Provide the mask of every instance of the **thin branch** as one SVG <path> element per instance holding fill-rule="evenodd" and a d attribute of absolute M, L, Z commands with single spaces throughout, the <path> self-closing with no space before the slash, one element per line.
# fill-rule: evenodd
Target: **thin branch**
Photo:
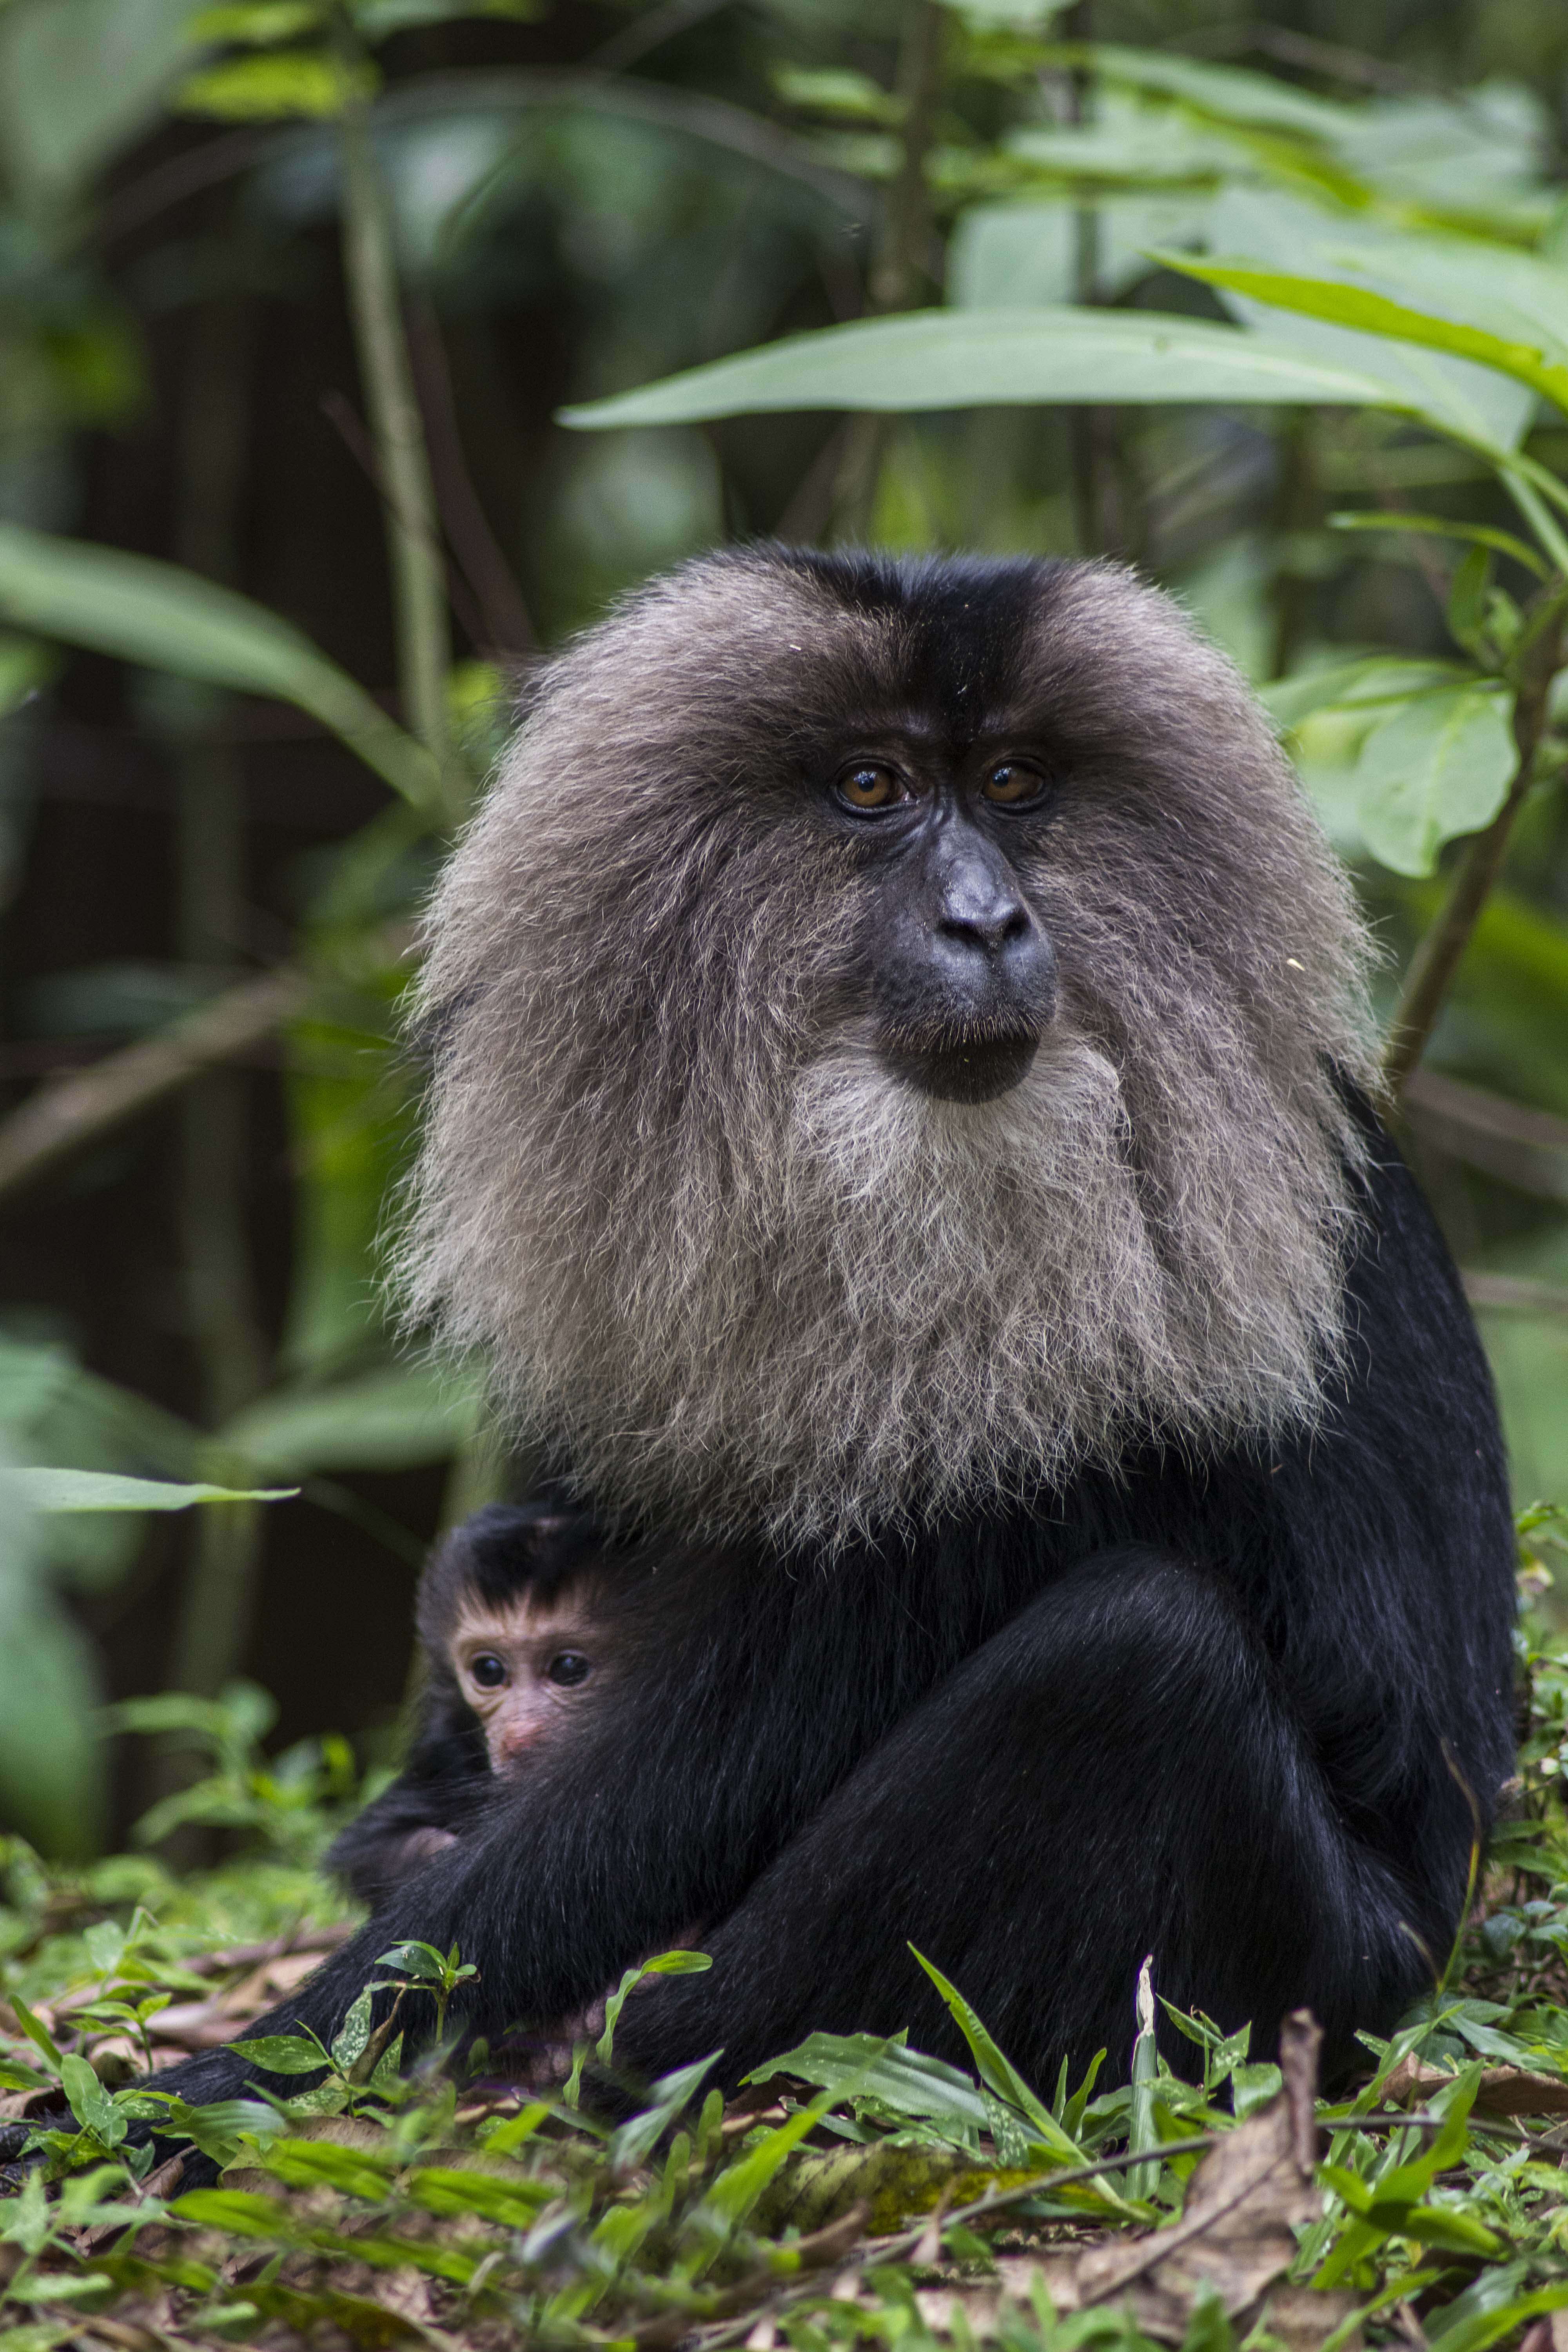
<path fill-rule="evenodd" d="M 1568 1315 L 1568 1286 L 1465 1269 L 1462 1278 L 1466 1295 L 1473 1307 L 1536 1315 Z"/>
<path fill-rule="evenodd" d="M 809 188 L 847 218 L 863 224 L 871 215 L 864 183 L 819 161 L 805 140 L 740 106 L 702 92 L 577 68 L 455 68 L 409 79 L 378 100 L 374 113 L 378 123 L 416 121 L 453 113 L 514 115 L 538 106 L 584 106 L 700 140 Z M 114 242 L 193 195 L 279 157 L 311 151 L 321 133 L 292 128 L 226 133 L 143 174 L 110 195 L 95 232 L 99 244 Z"/>
<path fill-rule="evenodd" d="M 1568 1201 L 1568 1121 L 1421 1067 L 1408 1080 L 1404 1096 L 1405 1115 L 1421 1140 L 1451 1158 L 1479 1169 L 1523 1192 L 1547 1199 Z"/>
<path fill-rule="evenodd" d="M 284 967 L 231 989 L 167 1028 L 94 1064 L 89 1069 L 47 1083 L 0 1124 L 0 1201 L 18 1192 L 112 1130 L 180 1090 L 200 1072 L 241 1056 L 303 1009 L 311 991 L 305 973 Z"/>
<path fill-rule="evenodd" d="M 584 60 L 587 68 L 606 75 L 619 73 L 727 5 L 727 0 L 664 0 L 664 5 L 650 7 L 592 53 Z"/>
<path fill-rule="evenodd" d="M 1415 950 L 1390 1028 L 1382 1066 L 1390 1094 L 1398 1096 L 1422 1056 L 1450 984 L 1501 867 L 1515 819 L 1534 782 L 1537 761 L 1548 720 L 1547 698 L 1561 658 L 1563 622 L 1559 590 L 1556 608 L 1533 649 L 1528 676 L 1517 695 L 1512 729 L 1519 759 L 1514 782 L 1492 823 L 1469 841 L 1460 857 L 1447 898 Z"/>
<path fill-rule="evenodd" d="M 483 615 L 475 643 L 504 656 L 519 658 L 536 650 L 537 639 L 523 597 L 476 490 L 464 452 L 447 353 L 435 311 L 427 300 L 416 296 L 409 306 L 407 322 L 409 352 L 425 427 L 440 518 L 448 543 Z"/>
<path fill-rule="evenodd" d="M 439 554 L 433 487 L 402 320 L 390 205 L 370 131 L 368 100 L 356 94 L 340 118 L 344 268 L 360 365 L 382 475 L 385 484 L 388 549 L 393 576 L 400 677 L 405 717 L 446 776 L 451 772 L 446 695 L 450 656 L 445 583 Z"/>
<path fill-rule="evenodd" d="M 330 387 L 320 395 L 318 404 L 384 507 L 390 506 L 391 499 L 374 443 L 352 403 L 337 388 Z M 487 633 L 482 609 L 469 582 L 446 558 L 445 551 L 437 545 L 436 554 L 442 565 L 448 600 L 455 615 L 477 645 L 484 642 Z"/>
<path fill-rule="evenodd" d="M 931 220 L 926 173 L 942 88 L 946 9 L 936 0 L 909 0 L 899 56 L 895 90 L 903 107 L 900 169 L 886 193 L 867 289 L 867 316 L 887 316 L 917 307 L 928 282 L 923 262 L 930 247 Z M 891 427 L 887 415 L 865 412 L 851 417 L 845 433 L 835 490 L 833 527 L 837 538 L 859 541 L 867 537 L 881 466 Z"/>

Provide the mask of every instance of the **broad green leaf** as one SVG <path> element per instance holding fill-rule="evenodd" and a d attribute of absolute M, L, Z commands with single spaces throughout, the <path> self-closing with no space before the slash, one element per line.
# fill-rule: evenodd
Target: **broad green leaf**
<path fill-rule="evenodd" d="M 289 701 L 310 712 L 409 801 L 433 811 L 439 803 L 439 778 L 427 752 L 379 709 L 368 694 L 282 618 L 249 600 L 168 563 L 108 548 L 0 523 L 0 616 L 22 627 L 159 669 Z"/>
<path fill-rule="evenodd" d="M 117 2107 L 86 2058 L 68 2053 L 61 2061 L 61 2084 L 72 2112 L 81 2128 L 93 2131 L 107 2147 L 114 2147 L 126 2137 L 127 2118 Z"/>
<path fill-rule="evenodd" d="M 559 421 L 576 429 L 595 430 L 802 409 L 847 409 L 894 413 L 1001 404 L 1110 403 L 1324 404 L 1414 410 L 1416 403 L 1376 375 L 1318 362 L 1276 337 L 1154 312 L 1126 313 L 1068 307 L 963 313 L 935 310 L 847 325 L 791 337 L 618 396 L 562 410 Z"/>
<path fill-rule="evenodd" d="M 948 300 L 955 309 L 1017 309 L 1028 303 L 1069 303 L 1076 287 L 1079 207 L 1064 194 L 1046 199 L 1013 200 L 971 205 L 960 215 L 949 244 L 946 276 Z M 1101 197 L 1094 205 L 1099 238 L 1098 281 L 1111 298 L 1151 273 L 1150 247 L 1200 240 L 1211 201 L 1207 194 L 1117 194 Z"/>
<path fill-rule="evenodd" d="M 175 1511 L 203 1504 L 287 1500 L 299 1490 L 294 1488 L 237 1490 L 208 1484 L 178 1485 L 100 1472 L 63 1468 L 19 1468 L 0 1472 L 0 1495 L 8 1490 L 30 1509 L 42 1513 L 89 1511 Z"/>
<path fill-rule="evenodd" d="M 408 1468 L 447 1459 L 473 1434 L 479 1419 L 479 1399 L 473 1382 L 431 1364 L 399 1365 L 321 1389 L 284 1391 L 264 1398 L 225 1427 L 221 1442 L 268 1476 L 302 1478 L 320 1472 Z"/>
<path fill-rule="evenodd" d="M 294 2075 L 323 2072 L 326 2062 L 319 2046 L 300 2035 L 270 2035 L 235 2042 L 228 2045 L 237 2055 L 249 2059 L 268 2073 L 282 2075 Z"/>
<path fill-rule="evenodd" d="M 1354 131 L 1357 110 L 1294 88 L 1274 76 L 1229 65 L 1204 62 L 1163 50 L 1102 43 L 1063 47 L 1052 53 L 1056 61 L 1084 66 L 1113 85 L 1161 95 L 1198 114 L 1210 119 L 1291 132 L 1332 143 Z"/>
<path fill-rule="evenodd" d="M 1268 683 L 1259 689 L 1260 697 L 1280 728 L 1292 729 L 1319 710 L 1336 709 L 1371 712 L 1405 703 L 1414 694 L 1465 682 L 1474 677 L 1474 672 L 1459 663 L 1424 662 L 1375 656 L 1349 662 L 1325 665 Z"/>
<path fill-rule="evenodd" d="M 1415 877 L 1432 873 L 1438 851 L 1448 839 L 1478 830 L 1496 815 L 1517 768 L 1518 754 L 1510 726 L 1513 697 L 1491 682 L 1478 679 L 1415 697 L 1368 732 L 1355 767 L 1358 814 L 1363 836 L 1373 856 L 1394 871 Z"/>
<path fill-rule="evenodd" d="M 0 154 L 27 208 L 46 217 L 83 190 L 103 163 L 148 123 L 187 56 L 185 26 L 191 0 L 32 0 L 32 5 L 10 6 L 0 16 Z"/>
<path fill-rule="evenodd" d="M 104 1803 L 103 1754 L 96 1720 L 102 1693 L 92 1649 L 44 1581 L 47 1565 L 29 1508 L 5 1502 L 5 1483 L 23 1475 L 8 1470 L 0 1474 L 0 1824 L 18 1830 L 46 1854 L 77 1860 L 94 1851 Z"/>
<path fill-rule="evenodd" d="M 1289 274 L 1259 267 L 1240 258 L 1205 259 L 1169 251 L 1158 257 L 1164 266 L 1217 287 L 1223 287 L 1264 304 L 1366 333 L 1426 346 L 1492 368 L 1524 383 L 1568 415 L 1568 367 L 1537 345 L 1505 338 L 1490 331 L 1426 312 L 1372 289 L 1341 281 Z"/>
<path fill-rule="evenodd" d="M 786 65 L 774 69 L 772 79 L 776 94 L 786 105 L 825 116 L 897 126 L 904 111 L 899 101 L 870 76 L 847 68 L 808 68 Z"/>
<path fill-rule="evenodd" d="M 1539 342 L 1545 349 L 1538 299 L 1529 316 L 1502 296 L 1520 255 L 1492 243 L 1403 232 L 1275 190 L 1226 188 L 1214 202 L 1207 232 L 1210 252 L 1233 253 L 1280 278 L 1308 278 L 1372 292 L 1415 312 L 1488 330 L 1504 341 Z M 1517 446 L 1534 408 L 1533 390 L 1492 367 L 1444 350 L 1268 305 L 1237 289 L 1220 288 L 1226 307 L 1242 325 L 1262 330 L 1317 362 L 1368 371 L 1394 385 L 1410 406 L 1451 431 L 1494 450 Z"/>
<path fill-rule="evenodd" d="M 187 77 L 174 95 L 177 111 L 236 121 L 293 118 L 329 120 L 339 115 L 353 98 L 371 96 L 376 85 L 370 70 L 357 68 L 329 49 L 269 50 L 230 59 Z"/>

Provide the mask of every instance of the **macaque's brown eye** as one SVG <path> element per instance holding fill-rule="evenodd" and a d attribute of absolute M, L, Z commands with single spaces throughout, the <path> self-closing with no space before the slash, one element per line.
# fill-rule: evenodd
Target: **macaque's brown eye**
<path fill-rule="evenodd" d="M 982 789 L 984 798 L 994 804 L 1015 806 L 1032 802 L 1045 790 L 1045 779 L 1037 770 L 1020 762 L 1005 761 L 997 764 L 985 777 Z"/>
<path fill-rule="evenodd" d="M 581 1654 L 565 1651 L 552 1659 L 546 1670 L 548 1679 L 562 1686 L 574 1686 L 585 1680 L 591 1670 L 591 1661 Z"/>
<path fill-rule="evenodd" d="M 496 1689 L 505 1685 L 509 1678 L 504 1660 L 493 1654 L 480 1654 L 471 1660 L 469 1669 L 473 1681 L 480 1687 L 486 1689 Z"/>
<path fill-rule="evenodd" d="M 858 811 L 873 812 L 890 807 L 909 797 L 900 778 L 890 768 L 873 762 L 865 762 L 845 771 L 838 779 L 836 789 L 839 798 L 848 806 Z"/>

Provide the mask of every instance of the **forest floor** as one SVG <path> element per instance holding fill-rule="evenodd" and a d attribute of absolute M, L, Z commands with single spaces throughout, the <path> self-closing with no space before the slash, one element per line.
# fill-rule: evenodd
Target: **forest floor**
<path fill-rule="evenodd" d="M 963 2070 L 867 2036 L 813 2035 L 725 2106 L 699 2065 L 653 2086 L 643 2111 L 613 2126 L 579 2104 L 575 2076 L 540 2096 L 498 2078 L 483 2051 L 407 2075 L 363 2003 L 328 2053 L 300 2040 L 254 2053 L 312 2084 L 295 2100 L 154 2108 L 162 2063 L 238 2036 L 348 1931 L 311 1864 L 350 1791 L 345 1750 L 331 1741 L 268 1764 L 257 1746 L 265 1704 L 242 1687 L 207 1715 L 215 1770 L 160 1813 L 217 1825 L 245 1850 L 220 1866 L 177 1876 L 144 1850 L 73 1871 L 46 1866 L 18 1840 L 0 1841 L 0 2120 L 31 2120 L 43 2163 L 10 2174 L 0 2207 L 0 2352 L 147 2352 L 219 2344 L 694 2348 L 1000 2343 L 1009 2352 L 1352 2352 L 1362 2343 L 1465 2352 L 1522 2338 L 1526 2352 L 1568 2352 L 1568 1648 L 1540 1631 L 1521 1642 L 1529 1709 L 1518 1790 L 1442 1979 L 1387 2042 L 1367 2040 L 1363 2079 L 1329 2101 L 1317 2095 L 1313 2030 L 1289 2027 L 1277 2066 L 1200 2019 L 1166 2013 L 1198 2079 L 1175 2075 L 1144 2030 L 1128 2085 L 1024 2084 L 953 1988 L 942 1986 L 972 2059 Z M 181 2156 L 153 2166 L 127 2130 L 148 2114 L 223 2168 L 217 2186 L 189 2185 Z M 443 2000 L 462 1959 L 410 1945 L 387 1964 L 409 2001 Z M 614 2070 L 615 2000 L 598 2046 L 578 2057 Z"/>

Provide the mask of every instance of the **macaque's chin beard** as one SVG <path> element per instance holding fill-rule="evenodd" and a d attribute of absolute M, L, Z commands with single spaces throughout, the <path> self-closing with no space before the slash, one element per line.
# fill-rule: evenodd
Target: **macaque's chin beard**
<path fill-rule="evenodd" d="M 982 1104 L 1000 1098 L 1020 1085 L 1032 1068 L 1042 1039 L 1038 1031 L 1022 1029 L 962 1038 L 947 1035 L 916 1041 L 903 1036 L 879 1042 L 879 1058 L 889 1075 L 930 1098 L 965 1104 Z"/>

